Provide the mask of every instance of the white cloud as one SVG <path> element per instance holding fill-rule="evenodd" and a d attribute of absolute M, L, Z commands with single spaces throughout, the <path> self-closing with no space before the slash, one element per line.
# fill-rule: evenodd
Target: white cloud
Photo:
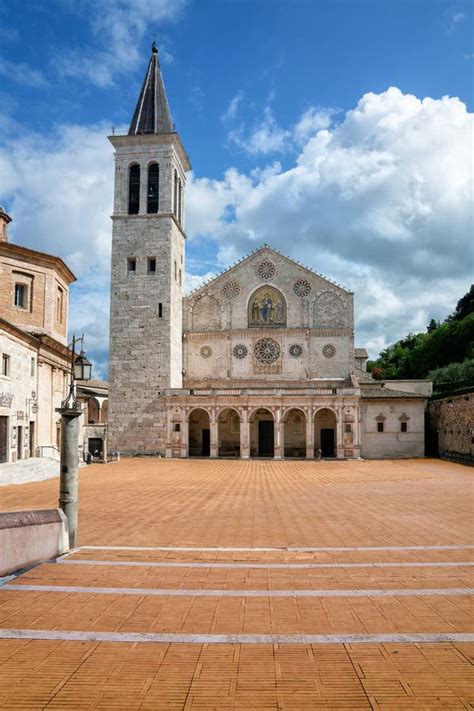
<path fill-rule="evenodd" d="M 468 287 L 472 262 L 468 255 L 472 256 L 472 117 L 458 98 L 424 99 L 405 94 L 393 87 L 382 94 L 369 93 L 333 127 L 320 130 L 306 140 L 293 166 L 284 171 L 276 164 L 270 170 L 245 176 L 228 170 L 222 181 L 192 180 L 188 200 L 188 233 L 213 236 L 218 242 L 220 262 L 229 264 L 265 241 L 353 289 L 357 296 L 358 340 L 391 342 L 411 329 L 423 328 L 423 318 L 445 316 Z M 296 126 L 307 126 L 315 112 L 305 114 Z M 209 206 L 209 210 L 196 210 L 196 204 Z"/>
<path fill-rule="evenodd" d="M 336 125 L 310 132 L 292 166 L 285 170 L 277 162 L 246 174 L 230 168 L 220 181 L 190 175 L 186 210 L 187 231 L 193 244 L 217 243 L 219 263 L 198 265 L 204 276 L 196 275 L 196 263 L 188 259 L 187 289 L 194 288 L 204 280 L 265 242 L 353 290 L 356 296 L 357 342 L 370 348 L 372 354 L 409 331 L 422 329 L 431 317 L 442 318 L 452 311 L 457 300 L 467 290 L 472 268 L 472 137 L 472 117 L 458 98 L 419 99 L 393 88 L 380 94 L 367 94 Z M 96 376 L 103 375 L 106 362 L 113 177 L 112 149 L 106 138 L 108 125 L 86 126 L 59 126 L 51 138 L 15 130 L 16 138 L 2 136 L 4 146 L 0 148 L 0 198 L 14 218 L 10 232 L 14 241 L 63 256 L 80 280 L 72 289 L 71 328 L 84 333 L 97 366 Z"/>
<path fill-rule="evenodd" d="M 119 73 L 128 73 L 134 70 L 142 58 L 137 48 L 141 40 L 148 34 L 151 42 L 152 33 L 165 21 L 173 22 L 179 19 L 188 0 L 99 0 L 83 0 L 73 7 L 76 12 L 88 20 L 96 41 L 94 45 L 78 50 L 59 51 L 54 59 L 54 66 L 62 77 L 83 77 L 100 88 L 114 84 L 114 77 Z M 173 58 L 165 43 L 159 56 L 166 63 L 172 62 Z M 158 37 L 158 46 L 164 44 Z"/>
<path fill-rule="evenodd" d="M 275 119 L 271 108 L 268 105 L 264 110 L 264 118 L 248 132 L 244 124 L 238 129 L 229 132 L 228 137 L 230 142 L 236 145 L 252 155 L 262 154 L 265 155 L 277 152 L 284 152 L 288 147 L 288 143 L 291 137 L 291 132 L 283 129 L 279 127 Z"/>
<path fill-rule="evenodd" d="M 28 64 L 21 62 L 13 62 L 4 58 L 0 58 L 0 76 L 3 76 L 19 84 L 36 88 L 38 88 L 46 86 L 47 82 L 42 72 L 29 66 Z"/>
<path fill-rule="evenodd" d="M 310 107 L 302 116 L 295 126 L 294 131 L 295 140 L 299 143 L 305 143 L 312 135 L 316 134 L 319 130 L 329 128 L 331 124 L 333 114 L 337 112 L 333 110 L 323 109 L 318 109 L 314 107 Z"/>
<path fill-rule="evenodd" d="M 221 116 L 221 120 L 225 122 L 233 120 L 236 116 L 240 105 L 244 97 L 244 91 L 239 91 L 230 101 L 225 111 Z"/>

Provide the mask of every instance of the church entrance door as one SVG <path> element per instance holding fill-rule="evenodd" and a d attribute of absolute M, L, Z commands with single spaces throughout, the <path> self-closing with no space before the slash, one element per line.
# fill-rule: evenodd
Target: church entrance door
<path fill-rule="evenodd" d="M 201 456 L 205 457 L 209 457 L 210 455 L 210 429 L 203 429 L 202 432 L 202 441 Z"/>
<path fill-rule="evenodd" d="M 330 428 L 322 428 L 321 431 L 321 443 L 322 457 L 335 457 L 335 436 L 334 429 Z"/>
<path fill-rule="evenodd" d="M 262 420 L 258 422 L 258 456 L 263 457 L 274 457 L 274 421 Z"/>

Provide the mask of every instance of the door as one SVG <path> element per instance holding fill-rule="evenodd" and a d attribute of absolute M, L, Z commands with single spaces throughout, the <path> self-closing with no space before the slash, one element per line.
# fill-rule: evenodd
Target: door
<path fill-rule="evenodd" d="M 269 420 L 262 420 L 258 422 L 258 456 L 265 457 L 274 457 L 274 422 Z"/>
<path fill-rule="evenodd" d="M 8 418 L 5 416 L 0 416 L 0 463 L 4 463 L 7 462 L 7 444 L 8 422 Z"/>
<path fill-rule="evenodd" d="M 322 428 L 321 431 L 321 448 L 323 457 L 335 457 L 335 433 L 333 428 Z"/>
<path fill-rule="evenodd" d="M 98 458 L 102 456 L 103 446 L 103 440 L 100 438 L 88 438 L 88 450 L 94 457 Z"/>
<path fill-rule="evenodd" d="M 29 426 L 29 455 L 30 457 L 34 457 L 35 451 L 35 423 L 34 421 L 30 421 Z"/>
<path fill-rule="evenodd" d="M 210 429 L 203 429 L 202 432 L 202 443 L 201 456 L 205 456 L 206 457 L 210 456 Z"/>
<path fill-rule="evenodd" d="M 23 427 L 18 425 L 17 430 L 17 459 L 22 459 L 23 457 Z"/>

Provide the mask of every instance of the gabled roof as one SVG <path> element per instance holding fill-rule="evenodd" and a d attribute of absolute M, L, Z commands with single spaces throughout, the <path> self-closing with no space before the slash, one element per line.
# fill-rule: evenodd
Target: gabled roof
<path fill-rule="evenodd" d="M 244 257 L 239 260 L 189 293 L 186 297 L 188 299 L 196 294 L 201 290 L 207 288 L 221 278 L 226 274 L 231 274 L 235 269 L 239 268 L 252 259 L 260 253 L 271 253 L 285 260 L 295 266 L 334 285 L 339 289 L 349 294 L 353 293 L 324 275 L 319 273 L 307 266 L 289 257 L 278 250 L 265 243 L 257 248 Z"/>
<path fill-rule="evenodd" d="M 151 57 L 129 130 L 129 135 L 169 133 L 174 133 L 174 128 L 170 110 L 167 99 L 158 57 L 158 49 L 153 41 Z"/>

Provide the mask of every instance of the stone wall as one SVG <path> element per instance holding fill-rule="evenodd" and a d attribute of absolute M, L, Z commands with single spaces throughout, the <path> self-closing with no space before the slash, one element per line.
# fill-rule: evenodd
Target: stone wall
<path fill-rule="evenodd" d="M 430 432 L 437 434 L 437 447 L 440 457 L 458 457 L 467 461 L 474 462 L 474 392 L 429 401 L 428 416 Z"/>
<path fill-rule="evenodd" d="M 422 398 L 391 398 L 384 400 L 383 398 L 367 399 L 361 398 L 361 457 L 371 459 L 422 457 L 425 452 L 425 445 L 424 428 L 426 400 Z M 378 422 L 383 422 L 383 432 L 378 432 Z M 402 422 L 406 422 L 406 432 L 402 432 Z"/>

